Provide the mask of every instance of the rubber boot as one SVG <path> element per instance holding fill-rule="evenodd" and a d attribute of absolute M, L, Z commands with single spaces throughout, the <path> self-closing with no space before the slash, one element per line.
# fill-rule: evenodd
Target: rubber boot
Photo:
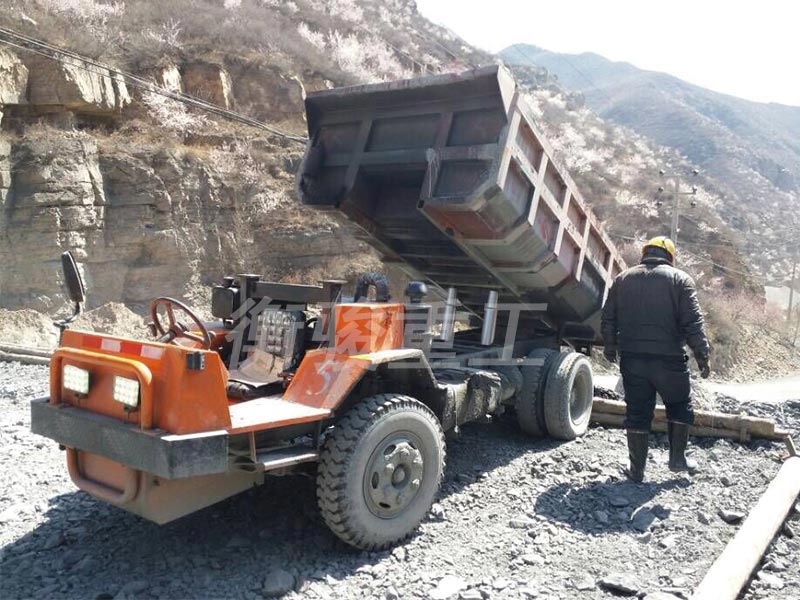
<path fill-rule="evenodd" d="M 630 462 L 629 468 L 625 470 L 626 476 L 632 481 L 639 484 L 643 481 L 649 446 L 649 432 L 637 430 L 626 430 Z"/>
<path fill-rule="evenodd" d="M 692 475 L 698 471 L 698 464 L 693 460 L 686 457 L 685 452 L 687 447 L 689 434 L 690 424 L 668 421 L 668 433 L 670 449 L 668 466 L 671 471 L 676 472 L 688 472 Z"/>

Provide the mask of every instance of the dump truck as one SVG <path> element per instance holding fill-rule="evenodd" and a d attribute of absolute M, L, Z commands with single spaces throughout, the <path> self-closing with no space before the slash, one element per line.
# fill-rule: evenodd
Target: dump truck
<path fill-rule="evenodd" d="M 588 353 L 600 340 L 598 317 L 608 286 L 625 264 L 538 129 L 527 99 L 505 68 L 496 66 L 467 72 L 316 92 L 306 98 L 309 141 L 296 179 L 299 201 L 349 223 L 391 264 L 401 267 L 409 277 L 403 298 L 391 300 L 392 286 L 384 274 L 364 273 L 352 288 L 337 279 L 310 286 L 270 282 L 250 273 L 227 277 L 212 289 L 209 323 L 176 298 L 157 297 L 151 305 L 153 339 L 138 340 L 74 330 L 64 321 L 61 341 L 51 360 L 49 397 L 32 400 L 32 430 L 57 442 L 65 450 L 68 472 L 77 487 L 104 501 L 162 524 L 264 483 L 266 477 L 300 472 L 316 476 L 318 506 L 327 525 L 343 541 L 360 549 L 384 549 L 410 536 L 430 509 L 439 490 L 445 466 L 445 435 L 455 435 L 463 424 L 511 414 L 527 434 L 570 440 L 586 432 L 594 393 Z M 65 281 L 77 313 L 86 295 L 78 268 L 68 253 L 64 255 Z"/>

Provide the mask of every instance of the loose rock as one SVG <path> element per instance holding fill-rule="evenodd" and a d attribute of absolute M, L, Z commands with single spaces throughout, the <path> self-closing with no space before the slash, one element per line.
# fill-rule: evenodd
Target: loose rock
<path fill-rule="evenodd" d="M 620 495 L 610 496 L 609 501 L 610 505 L 616 508 L 622 508 L 628 506 L 630 500 L 626 497 Z"/>
<path fill-rule="evenodd" d="M 776 575 L 762 571 L 758 573 L 758 578 L 761 583 L 772 589 L 779 590 L 783 588 L 785 584 L 783 580 Z"/>
<path fill-rule="evenodd" d="M 261 591 L 263 596 L 269 598 L 275 598 L 280 597 L 293 590 L 296 582 L 294 575 L 282 569 L 276 569 L 269 572 L 265 578 Z"/>
<path fill-rule="evenodd" d="M 632 575 L 621 573 L 615 573 L 604 576 L 597 583 L 603 588 L 607 590 L 630 596 L 635 595 L 639 592 L 640 586 L 637 580 Z"/>
<path fill-rule="evenodd" d="M 744 518 L 745 514 L 741 512 L 728 510 L 724 509 L 719 509 L 718 514 L 720 518 L 724 521 L 729 524 L 737 524 L 741 522 Z"/>
<path fill-rule="evenodd" d="M 454 575 L 445 575 L 429 593 L 429 597 L 433 600 L 447 600 L 455 597 L 463 590 L 467 587 L 467 582 L 463 579 Z"/>

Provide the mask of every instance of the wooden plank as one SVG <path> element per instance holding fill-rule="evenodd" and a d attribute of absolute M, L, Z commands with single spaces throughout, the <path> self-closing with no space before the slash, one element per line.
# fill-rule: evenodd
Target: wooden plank
<path fill-rule="evenodd" d="M 290 425 L 318 421 L 330 416 L 330 410 L 306 406 L 298 403 L 285 401 L 279 396 L 269 396 L 235 404 L 230 407 L 231 427 L 227 430 L 231 434 L 236 434 L 269 429 Z"/>
<path fill-rule="evenodd" d="M 690 429 L 690 434 L 699 437 L 707 437 L 722 438 L 745 442 L 750 440 L 750 433 L 721 428 L 712 428 L 694 425 Z M 600 425 L 623 428 L 625 415 L 593 412 L 591 418 L 592 422 Z M 666 433 L 668 428 L 667 422 L 654 420 L 651 424 L 651 429 L 653 432 Z"/>
<path fill-rule="evenodd" d="M 736 431 L 746 431 L 753 436 L 768 439 L 778 440 L 785 438 L 785 432 L 776 429 L 775 423 L 769 420 L 743 415 L 737 415 L 701 410 L 695 410 L 695 425 L 711 429 L 724 429 Z M 625 402 L 595 398 L 593 404 L 593 412 L 620 415 L 624 415 L 626 410 Z M 653 421 L 666 421 L 666 412 L 664 406 L 657 405 Z"/>
<path fill-rule="evenodd" d="M 720 556 L 714 562 L 692 597 L 693 600 L 735 600 L 755 569 L 792 508 L 800 493 L 800 457 L 792 457 L 786 461 L 746 519 L 735 536 L 728 544 Z"/>

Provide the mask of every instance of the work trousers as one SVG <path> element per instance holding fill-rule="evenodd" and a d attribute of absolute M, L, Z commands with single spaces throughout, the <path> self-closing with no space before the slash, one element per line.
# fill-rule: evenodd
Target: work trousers
<path fill-rule="evenodd" d="M 671 421 L 690 424 L 694 422 L 691 393 L 690 375 L 687 356 L 665 356 L 621 353 L 620 367 L 625 394 L 626 410 L 625 428 L 649 432 L 656 405 L 656 393 L 660 394 L 665 406 L 667 419 Z"/>

